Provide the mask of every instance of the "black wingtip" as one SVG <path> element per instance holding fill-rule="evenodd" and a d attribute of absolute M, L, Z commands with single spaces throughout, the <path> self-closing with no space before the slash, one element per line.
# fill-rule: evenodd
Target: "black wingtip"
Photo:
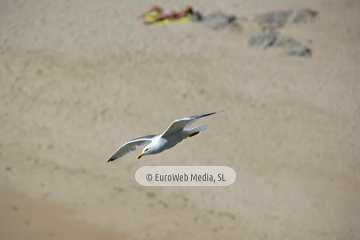
<path fill-rule="evenodd" d="M 115 158 L 110 158 L 107 162 L 107 163 L 115 160 Z"/>
<path fill-rule="evenodd" d="M 199 116 L 200 118 L 212 115 L 225 111 L 226 110 L 222 110 L 220 111 L 214 112 L 206 114 L 200 115 Z"/>

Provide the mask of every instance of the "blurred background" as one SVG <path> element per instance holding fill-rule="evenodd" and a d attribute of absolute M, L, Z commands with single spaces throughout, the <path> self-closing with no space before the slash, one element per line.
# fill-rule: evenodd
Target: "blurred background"
<path fill-rule="evenodd" d="M 129 1 L 61 0 L 57 1 L 33 0 L 24 1 L 0 0 L 0 173 L 0 239 L 270 239 L 360 239 L 360 187 L 360 118 L 360 14 L 360 2 L 355 0 L 305 0 L 297 1 L 231 0 L 225 1 L 205 0 Z M 136 182 L 134 176 L 137 169 L 147 165 L 230 166 L 238 174 L 235 183 L 226 187 L 143 187 Z M 142 148 L 111 163 L 105 162 L 125 141 L 145 135 L 162 133 L 175 118 L 223 110 L 227 111 L 198 121 L 209 125 L 208 130 L 159 155 L 148 156 L 136 160 Z M 311 50 L 311 57 L 286 56 L 281 48 L 260 49 L 249 46 L 248 38 L 262 29 L 253 16 L 275 10 L 293 10 L 307 8 L 319 12 L 314 20 L 296 24 L 286 24 L 276 30 L 283 35 L 290 36 Z M 191 21 L 158 26 L 145 26 L 137 16 L 154 4 L 167 8 L 190 5 L 198 12 L 213 11 L 236 16 L 237 28 L 212 29 Z"/>

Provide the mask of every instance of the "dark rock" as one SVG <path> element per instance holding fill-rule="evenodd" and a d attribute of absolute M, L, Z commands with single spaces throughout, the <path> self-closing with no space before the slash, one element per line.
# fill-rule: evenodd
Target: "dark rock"
<path fill-rule="evenodd" d="M 285 55 L 291 56 L 294 55 L 305 57 L 310 57 L 311 55 L 311 50 L 302 46 L 298 42 L 292 41 L 294 42 L 291 42 L 285 52 Z"/>
<path fill-rule="evenodd" d="M 313 21 L 314 19 L 318 14 L 318 12 L 313 10 L 307 9 L 301 9 L 293 11 L 288 20 L 291 23 L 297 23 L 302 22 Z"/>
<path fill-rule="evenodd" d="M 206 27 L 208 27 L 214 29 L 221 29 L 226 27 L 232 23 L 236 20 L 236 17 L 232 15 L 227 15 L 220 12 L 205 12 L 201 14 L 201 23 Z"/>
<path fill-rule="evenodd" d="M 291 15 L 292 11 L 270 11 L 272 12 L 268 12 L 261 14 L 255 16 L 254 21 L 260 24 L 261 25 L 265 26 L 280 27 L 284 25 L 289 17 Z"/>
<path fill-rule="evenodd" d="M 277 34 L 271 29 L 270 29 L 266 31 L 253 34 L 248 40 L 248 44 L 251 46 L 254 46 L 259 47 L 264 50 L 273 45 L 277 38 Z"/>
<path fill-rule="evenodd" d="M 287 47 L 285 54 L 289 56 L 294 55 L 306 57 L 310 57 L 311 56 L 311 52 L 309 49 L 302 46 L 297 42 L 290 37 L 281 35 L 273 30 L 274 29 L 269 29 L 262 32 L 256 33 L 251 36 L 248 40 L 248 44 L 251 46 L 259 47 L 264 50 L 270 47 Z"/>
<path fill-rule="evenodd" d="M 197 12 L 193 12 L 190 17 L 191 22 L 192 21 L 197 21 L 195 22 L 200 21 L 202 20 L 202 16 L 201 13 Z"/>
<path fill-rule="evenodd" d="M 266 26 L 275 28 L 280 27 L 281 27 L 287 23 L 295 23 L 311 21 L 318 15 L 318 12 L 313 10 L 307 9 L 298 9 L 300 10 L 278 11 L 273 11 L 264 13 L 257 15 L 254 17 L 254 21 L 258 23 L 262 26 Z"/>
<path fill-rule="evenodd" d="M 273 46 L 280 47 L 284 47 L 288 45 L 289 43 L 293 42 L 293 41 L 292 37 L 280 35 L 281 34 L 277 34 L 276 36 L 276 40 L 273 42 Z"/>

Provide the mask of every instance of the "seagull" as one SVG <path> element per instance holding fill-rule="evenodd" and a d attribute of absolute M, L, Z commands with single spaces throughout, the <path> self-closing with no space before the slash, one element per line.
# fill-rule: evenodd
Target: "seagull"
<path fill-rule="evenodd" d="M 175 146 L 183 140 L 189 137 L 192 137 L 207 129 L 207 124 L 202 124 L 194 128 L 188 128 L 190 125 L 201 118 L 212 115 L 218 113 L 225 111 L 223 110 L 221 111 L 206 114 L 198 115 L 177 119 L 168 127 L 164 133 L 156 135 L 150 135 L 141 137 L 131 140 L 127 142 L 119 148 L 116 152 L 107 162 L 113 161 L 121 157 L 130 152 L 135 151 L 137 146 L 140 146 L 150 142 L 152 142 L 145 147 L 140 155 L 138 155 L 138 159 L 145 155 L 156 154 L 160 153 Z"/>

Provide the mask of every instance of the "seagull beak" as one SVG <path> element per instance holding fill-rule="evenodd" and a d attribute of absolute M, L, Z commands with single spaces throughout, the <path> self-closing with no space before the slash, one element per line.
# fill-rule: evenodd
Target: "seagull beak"
<path fill-rule="evenodd" d="M 138 157 L 139 160 L 142 156 L 146 155 L 142 153 L 142 155 L 141 153 Z"/>

